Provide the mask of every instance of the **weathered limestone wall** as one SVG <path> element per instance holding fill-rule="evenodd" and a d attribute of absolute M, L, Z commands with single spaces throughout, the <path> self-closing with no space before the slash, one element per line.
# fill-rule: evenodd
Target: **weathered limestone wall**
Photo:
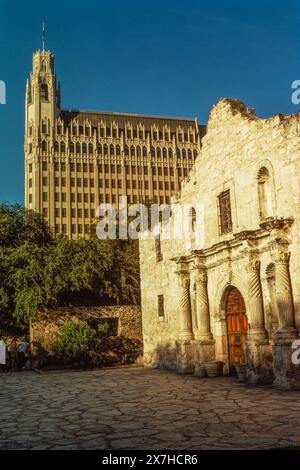
<path fill-rule="evenodd" d="M 176 359 L 170 362 L 167 354 L 159 361 L 157 350 L 175 351 L 180 334 L 180 304 L 178 296 L 180 282 L 176 272 L 177 266 L 174 257 L 184 257 L 189 275 L 193 335 L 197 337 L 195 304 L 197 300 L 195 259 L 200 259 L 200 263 L 207 274 L 207 289 L 210 326 L 215 344 L 215 357 L 225 362 L 225 373 L 228 368 L 228 357 L 225 315 L 225 293 L 230 285 L 239 289 L 245 301 L 250 327 L 262 321 L 258 317 L 262 312 L 266 333 L 261 330 L 256 339 L 260 337 L 261 343 L 255 343 L 255 351 L 261 350 L 265 359 L 265 368 L 270 367 L 271 350 L 275 333 L 278 328 L 278 316 L 276 308 L 275 289 L 280 296 L 280 285 L 275 286 L 269 274 L 276 265 L 278 285 L 280 274 L 286 284 L 282 289 L 291 291 L 296 324 L 299 332 L 300 324 L 300 120 L 300 113 L 290 116 L 278 115 L 265 119 L 260 119 L 240 101 L 221 99 L 211 110 L 201 152 L 193 168 L 174 202 L 196 204 L 202 203 L 204 207 L 204 243 L 197 256 L 181 242 L 161 240 L 163 260 L 156 263 L 154 241 L 142 240 L 140 250 L 142 289 L 142 305 L 145 364 L 179 368 Z M 231 233 L 220 236 L 218 214 L 218 195 L 229 188 L 230 194 L 233 229 Z M 269 172 L 269 196 L 266 216 L 262 219 L 260 212 L 258 186 L 258 174 L 263 167 Z M 164 294 L 165 318 L 158 318 L 157 298 L 158 294 Z M 253 296 L 262 294 L 263 307 L 253 305 Z M 261 289 L 258 293 L 255 278 L 257 269 Z M 285 277 L 284 270 L 288 269 L 289 263 L 290 281 Z M 260 224 L 270 219 L 272 224 Z M 296 337 L 291 328 L 291 337 Z"/>
<path fill-rule="evenodd" d="M 142 341 L 142 327 L 141 310 L 139 306 L 114 306 L 80 307 L 66 307 L 54 309 L 50 309 L 40 313 L 31 323 L 30 330 L 30 340 L 34 354 L 40 348 L 50 352 L 56 337 L 58 329 L 66 322 L 70 320 L 77 321 L 86 321 L 109 318 L 118 318 L 118 336 L 123 336 L 130 339 L 137 339 Z"/>

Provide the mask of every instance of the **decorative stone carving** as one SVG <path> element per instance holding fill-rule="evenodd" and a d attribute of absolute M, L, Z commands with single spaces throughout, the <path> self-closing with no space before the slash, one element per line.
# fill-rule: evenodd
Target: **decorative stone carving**
<path fill-rule="evenodd" d="M 275 334 L 278 339 L 297 338 L 297 332 L 295 326 L 293 299 L 292 292 L 289 269 L 290 253 L 285 250 L 279 244 L 279 249 L 273 253 L 272 257 L 275 264 L 275 297 L 277 306 L 278 318 L 278 329 Z"/>
<path fill-rule="evenodd" d="M 210 326 L 210 320 L 209 305 L 207 289 L 207 275 L 206 270 L 203 266 L 202 268 L 196 267 L 197 272 L 196 279 L 196 309 L 198 330 L 195 334 L 196 339 L 202 341 L 212 341 L 213 339 Z"/>
<path fill-rule="evenodd" d="M 194 339 L 192 328 L 192 316 L 191 312 L 190 291 L 190 276 L 188 271 L 180 266 L 177 272 L 179 280 L 179 303 L 180 327 L 180 331 L 179 340 L 187 340 Z"/>
<path fill-rule="evenodd" d="M 248 293 L 249 299 L 248 303 L 249 309 L 248 315 L 250 319 L 251 323 L 250 324 L 251 328 L 248 334 L 249 339 L 253 339 L 262 340 L 266 338 L 267 334 L 265 327 L 264 316 L 263 301 L 261 285 L 260 278 L 260 261 L 256 259 L 251 259 L 251 257 L 247 268 L 248 276 Z"/>

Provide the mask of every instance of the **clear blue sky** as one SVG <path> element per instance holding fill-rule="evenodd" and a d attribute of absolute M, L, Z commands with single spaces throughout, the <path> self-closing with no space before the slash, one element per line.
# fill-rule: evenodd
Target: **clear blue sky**
<path fill-rule="evenodd" d="M 44 1 L 0 0 L 0 80 L 5 80 L 7 87 L 7 105 L 0 105 L 0 201 L 23 202 L 24 184 L 24 158 L 23 153 L 25 81 L 31 70 L 32 52 L 41 47 L 41 23 L 44 18 L 46 25 L 46 47 L 55 54 L 57 76 L 61 82 L 63 107 L 192 117 L 197 116 L 200 122 L 205 122 L 211 105 L 221 97 L 233 97 L 243 99 L 248 106 L 256 108 L 257 114 L 263 118 L 276 113 L 294 113 L 300 109 L 291 103 L 291 82 L 300 78 L 300 0 L 209 0 L 59 0 Z"/>

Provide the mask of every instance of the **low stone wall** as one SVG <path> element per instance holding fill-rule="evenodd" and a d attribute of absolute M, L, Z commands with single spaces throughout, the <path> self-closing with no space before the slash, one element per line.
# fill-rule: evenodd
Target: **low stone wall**
<path fill-rule="evenodd" d="M 46 310 L 40 313 L 31 321 L 30 330 L 30 341 L 32 354 L 37 357 L 43 351 L 51 354 L 52 347 L 56 339 L 57 333 L 60 327 L 68 321 L 76 321 L 80 320 L 89 323 L 103 319 L 118 319 L 118 330 L 116 333 L 117 336 L 121 336 L 129 339 L 142 341 L 142 325 L 141 310 L 139 306 L 128 305 L 130 306 L 107 306 L 85 307 L 66 307 Z"/>

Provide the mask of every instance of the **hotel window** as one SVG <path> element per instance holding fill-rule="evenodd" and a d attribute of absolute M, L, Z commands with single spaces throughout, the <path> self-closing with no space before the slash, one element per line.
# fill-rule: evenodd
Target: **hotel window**
<path fill-rule="evenodd" d="M 75 193 L 71 193 L 71 201 L 74 202 L 75 202 L 75 195 L 76 197 Z"/>
<path fill-rule="evenodd" d="M 158 314 L 159 318 L 164 318 L 165 314 L 164 311 L 164 296 L 165 295 L 161 294 L 157 296 L 158 300 Z"/>
<path fill-rule="evenodd" d="M 86 192 L 84 195 L 84 202 L 87 203 L 88 203 L 88 195 Z"/>
<path fill-rule="evenodd" d="M 81 234 L 82 232 L 82 225 L 80 224 L 78 224 L 78 234 Z"/>
<path fill-rule="evenodd" d="M 74 218 L 76 217 L 76 209 L 72 208 L 71 211 L 71 217 Z"/>
<path fill-rule="evenodd" d="M 29 179 L 29 188 L 32 188 L 32 179 Z"/>
<path fill-rule="evenodd" d="M 82 210 L 83 209 L 79 208 L 77 214 L 78 218 L 81 218 L 82 216 Z"/>
<path fill-rule="evenodd" d="M 47 177 L 43 177 L 42 180 L 42 182 L 43 186 L 47 186 Z"/>
<path fill-rule="evenodd" d="M 66 202 L 66 193 L 61 193 L 61 200 L 62 202 Z"/>
<path fill-rule="evenodd" d="M 48 212 L 47 208 L 43 208 L 43 217 L 47 218 L 48 216 Z"/>
<path fill-rule="evenodd" d="M 122 187 L 122 180 L 118 180 L 118 188 L 121 189 Z"/>
<path fill-rule="evenodd" d="M 88 218 L 89 217 L 89 213 L 88 209 L 84 209 L 84 218 Z"/>
<path fill-rule="evenodd" d="M 29 204 L 33 203 L 32 202 L 32 194 L 29 194 Z"/>
<path fill-rule="evenodd" d="M 48 101 L 48 88 L 47 84 L 42 84 L 40 88 L 40 93 L 41 101 Z"/>
<path fill-rule="evenodd" d="M 64 177 L 62 177 L 61 182 L 62 187 L 65 187 L 66 185 L 66 178 Z"/>
<path fill-rule="evenodd" d="M 77 202 L 82 202 L 82 194 L 77 194 Z"/>
<path fill-rule="evenodd" d="M 219 216 L 219 230 L 221 235 L 226 234 L 232 232 L 232 224 L 231 209 L 230 194 L 230 190 L 228 190 L 223 192 L 218 196 Z"/>
<path fill-rule="evenodd" d="M 56 218 L 60 217 L 60 210 L 61 209 L 57 208 L 55 210 L 55 216 Z"/>
<path fill-rule="evenodd" d="M 94 219 L 95 217 L 95 209 L 91 209 L 91 218 Z"/>
<path fill-rule="evenodd" d="M 32 173 L 32 164 L 29 164 L 29 173 Z"/>
<path fill-rule="evenodd" d="M 66 208 L 62 208 L 62 217 L 65 218 L 66 216 Z"/>
<path fill-rule="evenodd" d="M 74 224 L 71 225 L 71 230 L 72 234 L 75 234 L 76 232 L 76 225 Z"/>
<path fill-rule="evenodd" d="M 42 195 L 43 202 L 47 202 L 48 198 L 47 196 L 47 192 L 43 192 L 43 197 Z"/>

